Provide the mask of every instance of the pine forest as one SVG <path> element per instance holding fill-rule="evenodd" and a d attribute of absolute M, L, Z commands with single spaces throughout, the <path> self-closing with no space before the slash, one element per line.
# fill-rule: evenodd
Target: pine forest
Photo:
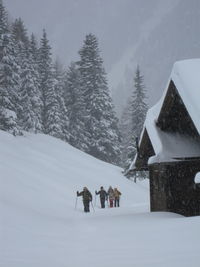
<path fill-rule="evenodd" d="M 21 18 L 11 21 L 8 16 L 2 0 L 0 0 L 0 129 L 11 133 L 16 136 L 23 135 L 24 131 L 35 133 L 43 133 L 63 140 L 75 147 L 101 160 L 127 168 L 130 162 L 134 155 L 134 147 L 131 150 L 131 157 L 129 154 L 130 147 L 134 146 L 134 142 L 134 138 L 139 135 L 138 130 L 138 124 L 141 132 L 141 126 L 144 122 L 145 114 L 147 109 L 144 102 L 143 108 L 141 104 L 145 98 L 142 85 L 137 86 L 137 80 L 140 84 L 140 71 L 138 66 L 135 79 L 135 98 L 131 100 L 129 108 L 128 116 L 129 125 L 123 125 L 119 126 L 114 106 L 108 86 L 107 77 L 103 64 L 103 60 L 101 56 L 97 37 L 92 33 L 87 34 L 78 52 L 79 60 L 71 63 L 65 70 L 61 63 L 53 60 L 52 50 L 45 28 L 39 42 L 34 34 L 29 35 L 28 31 Z M 138 109 L 140 114 L 137 116 Z M 142 102 L 138 105 L 138 101 Z M 125 124 L 126 120 L 122 121 Z"/>

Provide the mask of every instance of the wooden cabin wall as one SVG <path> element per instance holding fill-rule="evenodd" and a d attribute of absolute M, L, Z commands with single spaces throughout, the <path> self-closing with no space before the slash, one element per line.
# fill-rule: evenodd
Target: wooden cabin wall
<path fill-rule="evenodd" d="M 166 189 L 165 191 L 166 186 L 165 171 L 165 166 L 160 164 L 155 164 L 157 165 L 151 165 L 149 168 L 150 188 L 150 210 L 153 211 L 165 211 L 167 210 L 167 206 Z"/>
<path fill-rule="evenodd" d="M 178 162 L 170 164 L 155 164 L 150 167 L 150 191 L 151 207 L 151 211 L 168 211 L 173 212 L 187 216 L 191 216 L 200 215 L 200 187 L 196 186 L 194 180 L 196 173 L 200 171 L 200 162 L 198 161 L 189 162 Z"/>

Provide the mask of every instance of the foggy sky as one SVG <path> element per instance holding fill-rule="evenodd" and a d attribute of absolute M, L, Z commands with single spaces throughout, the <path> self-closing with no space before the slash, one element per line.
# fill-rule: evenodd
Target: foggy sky
<path fill-rule="evenodd" d="M 175 61 L 195 57 L 199 57 L 200 53 L 199 39 L 200 11 L 200 0 L 86 0 L 3 0 L 6 7 L 12 17 L 15 18 L 21 17 L 30 33 L 34 33 L 40 38 L 44 27 L 47 31 L 48 37 L 53 48 L 54 59 L 57 55 L 66 68 L 71 61 L 75 61 L 79 59 L 78 52 L 82 45 L 86 34 L 91 33 L 95 34 L 99 40 L 99 45 L 107 74 L 110 89 L 119 117 L 131 94 L 134 89 L 134 77 L 137 64 L 140 65 L 144 79 L 147 92 L 147 100 L 150 107 L 158 101 L 164 91 L 170 72 Z"/>
<path fill-rule="evenodd" d="M 111 68 L 122 56 L 124 52 L 130 46 L 139 38 L 139 28 L 142 22 L 149 17 L 158 0 L 98 0 L 4 0 L 4 4 L 13 18 L 21 17 L 24 21 L 30 33 L 34 33 L 40 38 L 43 28 L 46 29 L 55 55 L 58 55 L 64 65 L 68 65 L 73 60 L 77 60 L 77 53 L 81 46 L 84 38 L 86 34 L 91 33 L 96 34 L 99 40 L 100 47 L 107 72 L 109 72 Z"/>

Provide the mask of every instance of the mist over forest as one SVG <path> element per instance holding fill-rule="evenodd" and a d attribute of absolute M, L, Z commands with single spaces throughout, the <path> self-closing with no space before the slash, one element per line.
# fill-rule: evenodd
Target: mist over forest
<path fill-rule="evenodd" d="M 128 169 L 137 151 L 136 144 L 142 130 L 147 110 L 159 100 L 165 88 L 172 67 L 175 61 L 190 58 L 199 57 L 200 51 L 199 20 L 200 4 L 198 0 L 187 1 L 187 0 L 148 1 L 128 0 L 93 1 L 89 0 L 81 1 L 64 0 L 52 1 L 30 1 L 20 0 L 16 2 L 10 0 L 0 1 L 0 34 L 1 48 L 0 57 L 1 95 L 0 128 L 19 136 L 23 131 L 36 132 L 41 132 L 61 139 L 81 150 L 107 162 L 116 164 Z"/>
<path fill-rule="evenodd" d="M 155 104 L 162 94 L 167 82 L 172 66 L 175 61 L 200 56 L 200 37 L 199 33 L 200 17 L 200 2 L 197 0 L 168 0 L 164 1 L 154 0 L 149 1 L 147 0 L 111 0 L 107 1 L 91 0 L 56 0 L 37 0 L 33 1 L 21 0 L 16 1 L 10 0 L 5 0 L 4 2 L 12 17 L 22 17 L 30 32 L 34 32 L 38 36 L 40 36 L 44 27 L 46 29 L 53 49 L 54 55 L 58 56 L 65 66 L 77 59 L 77 52 L 84 37 L 88 33 L 94 33 L 97 37 L 99 41 L 101 53 L 104 60 L 105 68 L 108 75 L 109 87 L 112 93 L 116 109 L 119 116 L 129 97 L 133 90 L 133 76 L 138 63 L 144 76 L 144 81 L 148 94 L 148 100 L 149 106 Z"/>

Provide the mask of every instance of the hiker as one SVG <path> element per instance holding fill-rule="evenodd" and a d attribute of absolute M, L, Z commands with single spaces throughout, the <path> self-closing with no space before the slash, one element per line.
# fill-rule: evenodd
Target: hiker
<path fill-rule="evenodd" d="M 107 192 L 107 193 L 109 200 L 110 208 L 114 207 L 113 206 L 114 200 L 114 191 L 112 187 L 110 186 Z"/>
<path fill-rule="evenodd" d="M 107 193 L 104 189 L 102 185 L 100 188 L 100 191 L 97 192 L 96 190 L 95 193 L 96 195 L 100 195 L 100 198 L 101 208 L 105 208 L 105 202 L 107 199 Z"/>
<path fill-rule="evenodd" d="M 77 197 L 82 196 L 83 200 L 84 210 L 84 212 L 90 212 L 90 203 L 92 200 L 92 195 L 88 189 L 86 188 L 88 187 L 84 187 L 82 192 L 77 191 L 77 196 L 79 196 Z"/>
<path fill-rule="evenodd" d="M 115 207 L 119 207 L 119 205 L 121 193 L 117 188 L 114 188 L 114 205 Z"/>

